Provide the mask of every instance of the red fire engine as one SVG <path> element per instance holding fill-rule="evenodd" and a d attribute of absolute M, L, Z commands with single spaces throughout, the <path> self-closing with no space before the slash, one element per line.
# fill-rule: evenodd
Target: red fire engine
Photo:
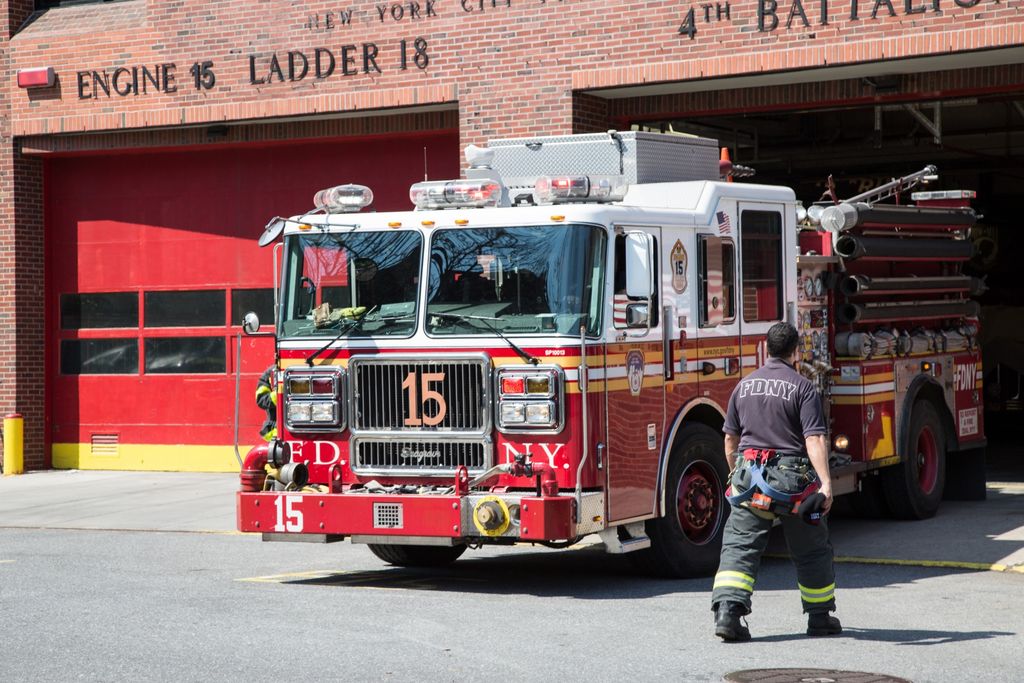
<path fill-rule="evenodd" d="M 964 192 L 916 193 L 913 204 L 898 204 L 904 192 L 935 174 L 932 167 L 847 201 L 832 196 L 804 211 L 789 188 L 720 180 L 731 171 L 712 140 L 636 132 L 494 141 L 469 151 L 465 179 L 417 183 L 410 191 L 415 211 L 366 214 L 373 193 L 348 184 L 317 193 L 311 214 L 271 221 L 261 241 L 279 250 L 281 284 L 276 305 L 278 440 L 248 452 L 237 499 L 238 528 L 270 540 L 334 541 L 350 538 L 394 565 L 437 565 L 481 544 L 539 543 L 560 548 L 595 533 L 611 553 L 629 553 L 644 567 L 661 575 L 692 576 L 715 570 L 726 509 L 722 426 L 727 399 L 738 380 L 765 362 L 765 332 L 780 319 L 799 328 L 805 346 L 801 370 L 817 383 L 830 416 L 834 489 L 908 519 L 934 515 L 954 465 L 977 478 L 984 446 L 974 281 L 961 271 L 972 250 L 967 235 L 976 217 Z"/>

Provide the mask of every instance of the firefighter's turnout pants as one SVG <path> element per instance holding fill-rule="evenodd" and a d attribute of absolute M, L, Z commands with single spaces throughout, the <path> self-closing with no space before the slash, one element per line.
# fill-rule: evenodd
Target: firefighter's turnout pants
<path fill-rule="evenodd" d="M 835 611 L 834 589 L 833 550 L 829 538 L 826 520 L 824 516 L 817 525 L 808 524 L 801 517 L 792 515 L 776 515 L 770 512 L 733 505 L 724 530 L 723 544 L 719 568 L 714 581 L 712 604 L 724 601 L 740 603 L 749 611 L 761 556 L 766 547 L 775 518 L 780 520 L 790 554 L 796 566 L 798 585 L 804 612 L 810 613 Z"/>

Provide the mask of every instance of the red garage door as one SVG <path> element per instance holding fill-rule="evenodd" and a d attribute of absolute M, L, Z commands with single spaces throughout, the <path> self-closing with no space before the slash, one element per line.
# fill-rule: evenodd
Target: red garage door
<path fill-rule="evenodd" d="M 257 248 L 256 240 L 270 216 L 297 214 L 309 209 L 316 189 L 347 182 L 366 184 L 375 191 L 375 210 L 409 209 L 408 186 L 423 178 L 424 147 L 432 177 L 458 177 L 457 132 L 409 137 L 82 157 L 53 158 L 46 163 L 48 430 L 54 467 L 215 471 L 237 469 L 232 447 L 237 335 L 242 314 L 255 309 L 268 324 L 272 321 L 273 250 Z M 256 378 L 273 359 L 273 342 L 267 338 L 243 338 L 240 444 L 256 441 L 262 416 L 253 402 Z"/>

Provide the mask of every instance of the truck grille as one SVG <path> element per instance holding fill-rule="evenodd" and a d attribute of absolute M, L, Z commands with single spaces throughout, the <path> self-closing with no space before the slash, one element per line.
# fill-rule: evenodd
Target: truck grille
<path fill-rule="evenodd" d="M 429 441 L 358 439 L 353 442 L 353 471 L 362 474 L 393 473 L 435 475 L 451 475 L 457 467 L 464 466 L 472 473 L 482 472 L 488 465 L 490 450 L 489 445 L 481 441 Z"/>
<path fill-rule="evenodd" d="M 353 396 L 352 430 L 356 432 L 380 431 L 425 432 L 461 432 L 482 433 L 489 428 L 489 362 L 484 356 L 436 360 L 400 359 L 352 359 L 349 366 Z"/>

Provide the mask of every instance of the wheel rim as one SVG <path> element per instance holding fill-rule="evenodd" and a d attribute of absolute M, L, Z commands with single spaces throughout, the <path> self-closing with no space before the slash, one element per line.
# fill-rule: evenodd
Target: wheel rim
<path fill-rule="evenodd" d="M 679 481 L 676 494 L 676 508 L 679 524 L 685 536 L 693 543 L 698 545 L 706 543 L 714 537 L 717 531 L 723 505 L 723 494 L 717 473 L 711 465 L 701 460 L 690 464 L 684 471 Z"/>
<path fill-rule="evenodd" d="M 930 427 L 924 426 L 919 433 L 916 450 L 918 470 L 918 481 L 921 491 L 926 494 L 932 493 L 936 486 L 938 475 L 938 450 L 935 437 Z"/>

